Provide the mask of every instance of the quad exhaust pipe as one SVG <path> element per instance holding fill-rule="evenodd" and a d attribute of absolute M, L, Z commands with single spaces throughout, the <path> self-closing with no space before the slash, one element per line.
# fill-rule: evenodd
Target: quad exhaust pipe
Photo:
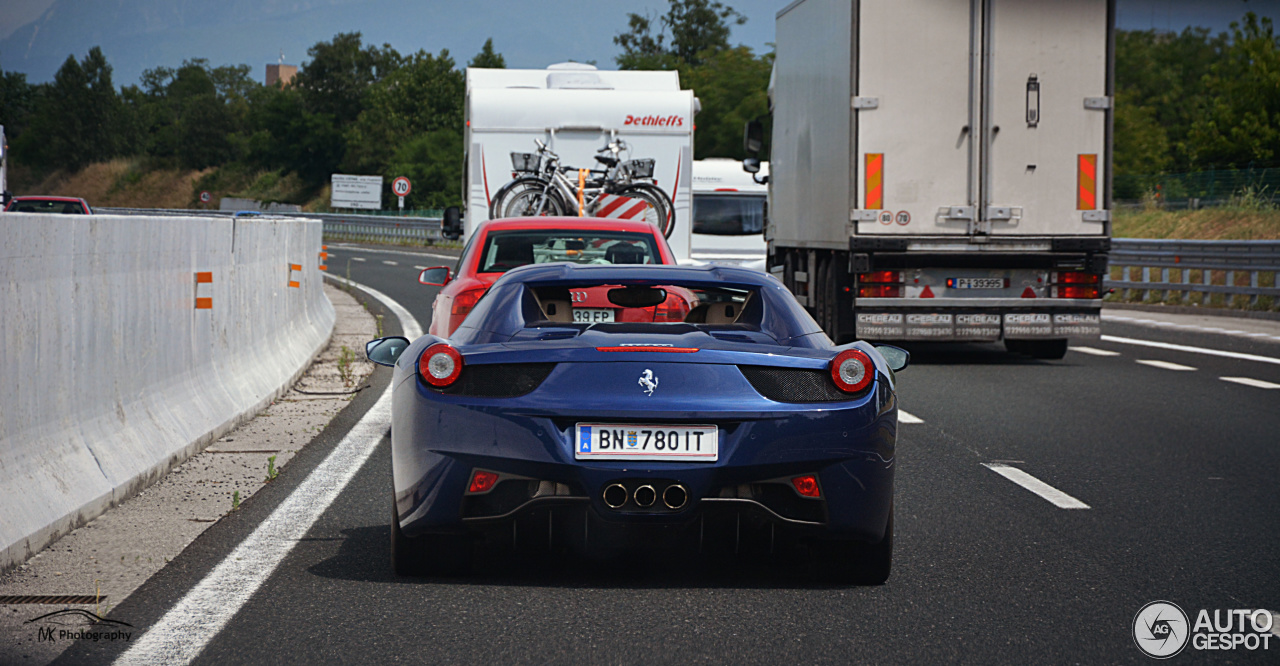
<path fill-rule="evenodd" d="M 688 503 L 688 492 L 686 488 L 679 484 L 672 484 L 663 491 L 662 497 L 664 505 L 669 509 L 676 510 L 683 508 Z"/>
<path fill-rule="evenodd" d="M 633 494 L 622 483 L 614 483 L 605 487 L 602 493 L 602 501 L 611 509 L 620 509 L 631 499 L 639 508 L 649 508 L 655 505 L 660 496 L 665 507 L 671 510 L 679 510 L 686 506 L 689 500 L 689 491 L 681 484 L 677 483 L 668 485 L 660 494 L 654 486 L 649 484 L 644 484 L 636 488 Z"/>
<path fill-rule="evenodd" d="M 617 509 L 626 504 L 629 494 L 626 488 L 622 484 L 616 483 L 608 486 L 603 490 L 602 498 L 605 504 L 612 509 Z"/>

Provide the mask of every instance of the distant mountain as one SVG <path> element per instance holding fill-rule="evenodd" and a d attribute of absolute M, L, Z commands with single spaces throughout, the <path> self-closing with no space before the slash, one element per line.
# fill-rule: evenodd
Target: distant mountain
<path fill-rule="evenodd" d="M 434 53 L 445 47 L 462 66 L 491 38 L 510 66 L 538 68 L 564 60 L 591 61 L 611 69 L 617 50 L 611 38 L 626 27 L 627 12 L 659 14 L 667 9 L 666 0 L 546 0 L 542 2 L 414 0 L 56 0 L 40 17 L 0 41 L 0 69 L 24 72 L 32 82 L 49 80 L 70 54 L 81 58 L 94 45 L 100 46 L 113 67 L 116 85 L 136 83 L 143 70 L 158 66 L 178 66 L 183 60 L 201 56 L 214 64 L 250 64 L 254 76 L 261 81 L 265 63 L 275 63 L 282 50 L 287 63 L 300 64 L 307 60 L 306 48 L 339 32 L 362 31 L 366 43 L 389 43 L 403 54 L 423 48 Z M 734 40 L 762 51 L 774 37 L 774 15 L 786 0 L 730 0 L 730 4 L 750 17 L 747 25 L 734 28 Z"/>

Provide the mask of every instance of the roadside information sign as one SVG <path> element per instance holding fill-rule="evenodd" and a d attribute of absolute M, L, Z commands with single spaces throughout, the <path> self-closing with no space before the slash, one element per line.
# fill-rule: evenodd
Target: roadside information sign
<path fill-rule="evenodd" d="M 364 209 L 379 210 L 382 206 L 381 201 L 383 177 L 379 176 L 368 176 L 332 174 L 331 179 L 331 198 L 330 207 L 336 209 Z"/>

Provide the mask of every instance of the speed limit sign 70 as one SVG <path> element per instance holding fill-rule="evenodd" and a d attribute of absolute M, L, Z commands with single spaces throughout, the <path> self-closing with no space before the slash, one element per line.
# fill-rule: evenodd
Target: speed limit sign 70
<path fill-rule="evenodd" d="M 411 184 L 408 178 L 404 177 L 398 177 L 393 182 L 393 192 L 397 195 L 401 197 L 407 196 L 411 190 Z"/>

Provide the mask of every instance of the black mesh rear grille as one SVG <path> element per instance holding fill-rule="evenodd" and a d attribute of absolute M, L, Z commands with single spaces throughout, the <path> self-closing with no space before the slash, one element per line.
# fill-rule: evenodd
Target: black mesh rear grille
<path fill-rule="evenodd" d="M 767 366 L 745 366 L 737 366 L 758 393 L 772 401 L 791 403 L 808 403 L 844 401 L 854 399 L 857 395 L 844 393 L 835 386 L 829 371 L 825 370 L 798 369 Z"/>
<path fill-rule="evenodd" d="M 533 364 L 509 364 L 465 365 L 458 380 L 452 385 L 442 388 L 430 387 L 440 393 L 451 395 L 498 398 L 516 397 L 529 393 L 535 389 L 545 380 L 556 364 L 552 363 L 537 363 Z"/>

